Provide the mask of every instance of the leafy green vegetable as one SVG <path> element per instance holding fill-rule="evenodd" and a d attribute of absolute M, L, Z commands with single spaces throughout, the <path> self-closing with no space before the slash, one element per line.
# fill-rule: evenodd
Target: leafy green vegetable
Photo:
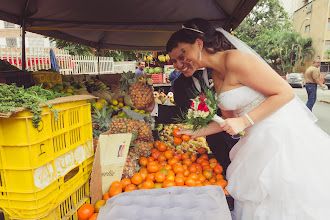
<path fill-rule="evenodd" d="M 14 112 L 17 107 L 22 107 L 28 109 L 33 115 L 32 120 L 34 128 L 37 128 L 39 123 L 42 119 L 41 118 L 42 110 L 39 106 L 40 103 L 43 103 L 50 108 L 50 111 L 54 113 L 55 120 L 57 120 L 58 111 L 52 108 L 52 105 L 48 104 L 47 101 L 53 99 L 66 95 L 59 93 L 54 93 L 51 91 L 42 88 L 42 85 L 37 86 L 33 86 L 25 90 L 24 87 L 17 87 L 16 84 L 7 85 L 7 84 L 0 83 L 0 113 Z"/>

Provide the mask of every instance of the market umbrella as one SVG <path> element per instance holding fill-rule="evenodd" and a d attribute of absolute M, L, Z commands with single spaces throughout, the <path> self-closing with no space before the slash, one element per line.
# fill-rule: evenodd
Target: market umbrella
<path fill-rule="evenodd" d="M 57 60 L 54 52 L 53 49 L 50 49 L 50 55 L 51 69 L 56 70 L 54 71 L 59 72 L 59 68 Z"/>

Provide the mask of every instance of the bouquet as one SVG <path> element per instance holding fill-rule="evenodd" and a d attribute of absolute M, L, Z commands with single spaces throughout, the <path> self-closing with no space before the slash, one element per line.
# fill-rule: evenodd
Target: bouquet
<path fill-rule="evenodd" d="M 190 100 L 192 101 L 190 107 L 187 112 L 182 114 L 183 117 L 181 118 L 180 122 L 192 125 L 192 130 L 196 130 L 206 126 L 206 125 L 212 121 L 215 121 L 220 124 L 221 123 L 225 120 L 216 114 L 218 107 L 218 100 L 216 99 L 214 91 L 213 91 L 209 89 L 203 88 L 203 93 L 196 96 L 196 98 Z M 244 135 L 244 131 L 243 131 L 239 133 L 240 136 Z"/>

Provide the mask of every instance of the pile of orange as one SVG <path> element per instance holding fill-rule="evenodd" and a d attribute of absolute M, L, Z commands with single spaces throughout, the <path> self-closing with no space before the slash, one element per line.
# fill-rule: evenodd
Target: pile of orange
<path fill-rule="evenodd" d="M 187 187 L 211 185 L 215 185 L 219 186 L 224 190 L 225 194 L 229 194 L 226 189 L 227 183 L 222 174 L 223 170 L 222 166 L 219 164 L 215 158 L 209 158 L 207 154 L 202 154 L 198 159 L 196 154 L 186 154 L 184 153 L 178 154 L 172 149 L 167 146 L 163 143 L 155 144 L 159 147 L 152 149 L 152 156 L 148 158 L 142 157 L 138 160 L 141 167 L 138 173 L 135 173 L 131 179 L 122 179 L 121 182 L 116 181 L 111 184 L 109 192 L 105 193 L 103 199 L 106 200 L 120 193 L 141 189 L 164 188 L 174 186 L 183 186 Z"/>
<path fill-rule="evenodd" d="M 174 141 L 174 143 L 178 145 L 182 143 L 183 141 L 188 142 L 190 140 L 190 136 L 186 135 L 180 135 L 177 133 L 181 130 L 177 129 L 173 129 Z"/>

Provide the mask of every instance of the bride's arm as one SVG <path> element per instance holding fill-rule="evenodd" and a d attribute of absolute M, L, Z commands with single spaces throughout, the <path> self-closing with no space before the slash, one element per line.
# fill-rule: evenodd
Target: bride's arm
<path fill-rule="evenodd" d="M 295 94 L 291 86 L 268 65 L 255 56 L 244 52 L 234 50 L 236 51 L 228 51 L 225 60 L 225 64 L 226 72 L 236 79 L 239 84 L 245 85 L 267 96 L 266 100 L 257 107 L 248 113 L 248 115 L 254 122 L 258 122 L 276 111 L 294 98 Z M 243 130 L 251 124 L 245 116 L 242 116 L 238 118 L 229 120 L 221 124 L 224 130 L 231 134 L 237 133 Z"/>

